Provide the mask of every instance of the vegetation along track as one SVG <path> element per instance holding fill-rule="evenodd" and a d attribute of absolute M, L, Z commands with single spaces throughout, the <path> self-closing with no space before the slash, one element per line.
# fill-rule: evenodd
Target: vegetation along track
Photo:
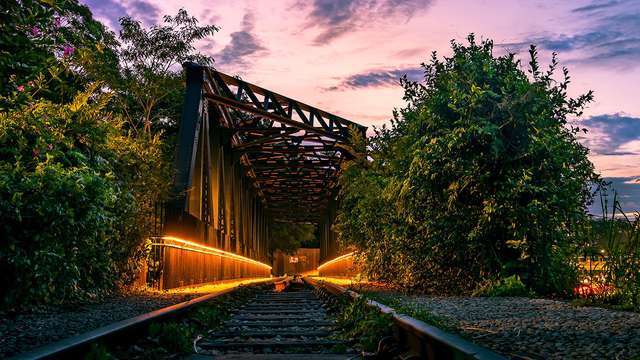
<path fill-rule="evenodd" d="M 250 357 L 257 359 L 342 359 L 361 358 L 362 348 L 358 342 L 348 337 L 336 314 L 341 308 L 337 297 L 324 290 L 299 281 L 285 280 L 274 286 L 273 282 L 251 285 L 223 291 L 218 295 L 212 294 L 114 324 L 19 355 L 15 359 L 39 359 L 43 358 L 66 359 L 76 358 L 95 359 L 238 359 Z"/>

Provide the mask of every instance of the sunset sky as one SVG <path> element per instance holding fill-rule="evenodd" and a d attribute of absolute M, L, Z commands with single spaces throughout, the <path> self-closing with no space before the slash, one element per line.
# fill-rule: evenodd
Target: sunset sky
<path fill-rule="evenodd" d="M 404 105 L 398 79 L 403 73 L 418 81 L 422 75 L 419 65 L 435 50 L 442 57 L 450 54 L 450 40 L 463 41 L 471 31 L 479 37 L 494 39 L 497 54 L 516 51 L 525 61 L 529 44 L 538 44 L 542 61 L 548 62 L 552 51 L 558 52 L 561 65 L 568 66 L 573 80 L 569 93 L 574 96 L 592 89 L 595 93 L 595 100 L 579 121 L 590 130 L 583 140 L 591 151 L 590 157 L 602 175 L 612 181 L 621 194 L 623 205 L 626 211 L 640 209 L 640 164 L 640 0 L 598 1 L 530 1 L 374 0 L 274 0 L 256 1 L 222 0 L 158 1 L 144 0 L 80 0 L 91 8 L 95 17 L 117 31 L 119 18 L 128 14 L 148 26 L 161 22 L 163 14 L 175 14 L 181 6 L 203 23 L 219 25 L 221 29 L 214 37 L 199 44 L 200 50 L 213 56 L 218 71 L 240 75 L 246 80 L 368 126 L 380 126 L 390 119 L 393 108 Z"/>

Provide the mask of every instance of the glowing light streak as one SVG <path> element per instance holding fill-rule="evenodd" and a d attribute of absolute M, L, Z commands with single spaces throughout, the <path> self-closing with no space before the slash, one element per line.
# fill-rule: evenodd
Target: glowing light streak
<path fill-rule="evenodd" d="M 196 252 L 210 255 L 214 255 L 247 263 L 264 267 L 270 270 L 273 268 L 268 265 L 252 259 L 232 253 L 215 248 L 204 245 L 198 243 L 169 236 L 160 237 L 164 241 L 160 243 L 152 243 L 151 246 L 161 246 Z"/>
<path fill-rule="evenodd" d="M 318 270 L 319 270 L 324 267 L 328 266 L 339 261 L 346 259 L 353 256 L 354 254 L 354 252 L 350 252 L 350 253 L 345 254 L 326 262 L 319 266 L 318 265 Z"/>

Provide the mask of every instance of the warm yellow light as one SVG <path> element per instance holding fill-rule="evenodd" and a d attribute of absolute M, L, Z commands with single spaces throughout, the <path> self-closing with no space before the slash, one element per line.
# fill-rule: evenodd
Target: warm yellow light
<path fill-rule="evenodd" d="M 354 252 L 351 252 L 340 256 L 336 258 L 326 262 L 319 266 L 318 265 L 318 270 L 320 270 L 322 268 L 344 259 L 351 257 L 354 255 Z"/>
<path fill-rule="evenodd" d="M 222 250 L 204 245 L 170 236 L 164 236 L 160 238 L 164 241 L 161 243 L 152 243 L 151 246 L 162 246 L 197 252 L 206 254 L 219 256 L 225 258 L 236 260 L 256 265 L 262 266 L 271 270 L 272 267 L 268 265 L 252 259 Z"/>

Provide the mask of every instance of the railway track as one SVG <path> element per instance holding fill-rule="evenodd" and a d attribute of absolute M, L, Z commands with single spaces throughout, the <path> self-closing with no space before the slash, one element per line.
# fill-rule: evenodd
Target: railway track
<path fill-rule="evenodd" d="M 259 293 L 244 305 L 236 309 L 230 319 L 225 322 L 223 328 L 211 332 L 196 341 L 194 346 L 199 356 L 194 358 L 205 358 L 204 355 L 214 355 L 216 359 L 239 359 L 260 354 L 255 359 L 348 359 L 356 357 L 356 350 L 349 347 L 349 342 L 336 337 L 336 322 L 327 310 L 327 305 L 309 285 L 295 284 L 280 292 L 268 291 Z"/>
<path fill-rule="evenodd" d="M 397 313 L 393 309 L 369 300 L 367 310 L 387 314 L 388 330 L 393 329 L 393 336 L 380 337 L 367 323 L 354 324 L 351 314 L 344 318 L 344 307 L 359 306 L 357 301 L 349 302 L 349 298 L 356 299 L 360 296 L 338 286 L 306 278 L 304 282 L 270 281 L 211 294 L 123 321 L 16 356 L 14 359 L 182 359 L 196 360 L 213 359 L 231 360 L 251 358 L 261 360 L 281 359 L 288 360 L 387 359 L 451 359 L 498 360 L 504 358 L 483 348 L 410 317 Z M 376 352 L 362 352 L 367 348 L 361 340 L 362 331 L 379 345 Z M 356 325 L 360 332 L 351 339 L 346 335 Z M 342 318 L 336 321 L 336 311 Z"/>
<path fill-rule="evenodd" d="M 289 280 L 269 284 L 265 283 L 221 291 L 113 324 L 18 355 L 11 359 L 76 359 L 80 358 L 101 359 L 240 359 L 249 357 L 257 359 L 302 359 L 306 360 L 325 359 L 330 360 L 359 358 L 356 350 L 352 347 L 353 341 L 346 341 L 339 338 L 337 324 L 330 310 L 333 295 L 298 281 L 289 287 Z"/>

